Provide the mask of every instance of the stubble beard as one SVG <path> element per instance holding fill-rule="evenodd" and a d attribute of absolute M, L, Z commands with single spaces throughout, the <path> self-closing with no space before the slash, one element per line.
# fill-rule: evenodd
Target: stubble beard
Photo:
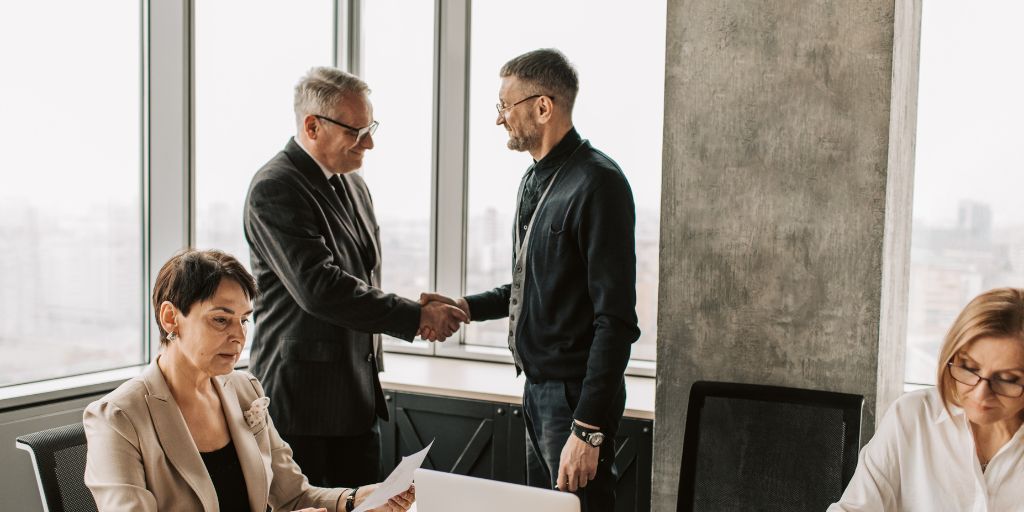
<path fill-rule="evenodd" d="M 507 142 L 508 149 L 521 152 L 528 151 L 538 146 L 540 142 L 540 134 L 535 126 L 530 126 L 520 130 L 521 135 L 515 136 L 508 132 L 509 138 Z"/>

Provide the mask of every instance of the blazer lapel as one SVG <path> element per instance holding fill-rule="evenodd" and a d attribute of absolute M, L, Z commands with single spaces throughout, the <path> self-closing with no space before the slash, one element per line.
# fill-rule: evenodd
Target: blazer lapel
<path fill-rule="evenodd" d="M 219 504 L 214 486 L 178 407 L 155 360 L 154 360 L 143 374 L 149 393 L 146 398 L 153 424 L 164 452 L 171 463 L 196 494 L 206 511 L 219 511 Z"/>
<path fill-rule="evenodd" d="M 330 183 L 326 180 L 320 167 L 304 149 L 292 138 L 288 143 L 284 151 L 300 173 L 326 204 L 332 209 L 351 239 L 359 243 L 362 239 L 358 235 L 356 226 L 357 219 L 352 219 L 345 213 L 339 197 Z"/>
<path fill-rule="evenodd" d="M 246 483 L 250 507 L 253 512 L 265 512 L 269 494 L 268 475 L 260 449 L 242 414 L 242 408 L 247 406 L 241 404 L 230 380 L 219 376 L 216 380 L 220 383 L 217 390 L 220 396 L 221 404 L 238 457 Z"/>

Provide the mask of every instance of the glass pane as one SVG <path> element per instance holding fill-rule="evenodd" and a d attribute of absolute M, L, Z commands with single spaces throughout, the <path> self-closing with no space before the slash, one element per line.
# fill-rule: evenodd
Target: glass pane
<path fill-rule="evenodd" d="M 970 10 L 954 3 L 933 2 L 923 10 L 909 306 L 906 375 L 907 382 L 934 384 L 938 351 L 947 330 L 968 301 L 983 291 L 1000 286 L 1024 287 L 1024 203 L 1019 195 L 1024 186 L 1024 157 L 1019 150 L 1021 137 L 1020 119 L 1024 117 L 1024 67 L 1008 64 L 1019 60 L 1019 49 L 1024 47 L 1024 35 L 1017 26 L 1024 15 L 1024 3 L 1007 0 L 973 4 Z"/>
<path fill-rule="evenodd" d="M 11 2 L 0 5 L 0 47 L 3 54 L 4 77 L 0 82 L 0 144 L 5 158 L 0 168 L 0 375 L 0 386 L 144 363 L 145 295 L 142 276 L 141 138 L 141 17 L 139 0 L 95 2 L 65 1 Z"/>
<path fill-rule="evenodd" d="M 624 10 L 621 3 L 611 0 L 558 2 L 526 0 L 509 9 L 505 3 L 473 2 L 470 70 L 469 211 L 467 250 L 467 292 L 474 293 L 511 281 L 512 223 L 519 180 L 531 162 L 529 154 L 507 150 L 505 129 L 495 125 L 499 69 L 509 58 L 540 47 L 558 47 L 576 67 L 581 86 L 574 110 L 575 124 L 581 135 L 618 162 L 631 183 L 637 208 L 637 311 L 643 336 L 633 347 L 633 359 L 655 359 L 663 106 L 666 6 L 664 1 L 634 3 Z M 466 337 L 468 343 L 504 347 L 507 343 L 507 320 L 471 324 Z M 536 12 L 543 12 L 546 19 L 571 20 L 571 27 L 563 23 L 535 23 Z"/>
<path fill-rule="evenodd" d="M 333 65 L 333 4 L 332 0 L 305 0 L 285 3 L 266 0 L 220 0 L 215 2 L 195 2 L 195 24 L 196 240 L 197 247 L 221 249 L 234 255 L 248 267 L 249 254 L 242 227 L 243 204 L 251 178 L 260 167 L 281 150 L 296 131 L 293 107 L 294 85 L 313 66 Z"/>
<path fill-rule="evenodd" d="M 196 244 L 198 248 L 217 248 L 232 254 L 249 268 L 249 250 L 243 234 L 242 214 L 244 202 L 250 180 L 257 170 L 283 148 L 297 130 L 293 108 L 294 85 L 313 66 L 332 65 L 334 39 L 333 4 L 332 0 L 307 0 L 288 2 L 241 0 L 195 2 L 195 125 L 196 165 L 195 180 Z"/>
<path fill-rule="evenodd" d="M 368 153 L 362 172 L 372 195 L 382 243 L 382 290 L 414 299 L 429 288 L 433 104 L 434 2 L 420 0 L 403 0 L 387 2 L 367 1 L 362 3 L 363 43 L 362 75 L 370 87 L 375 119 L 382 122 L 374 138 L 375 148 Z"/>

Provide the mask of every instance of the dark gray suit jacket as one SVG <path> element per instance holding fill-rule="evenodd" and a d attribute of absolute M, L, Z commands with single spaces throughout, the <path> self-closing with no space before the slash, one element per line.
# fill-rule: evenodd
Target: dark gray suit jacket
<path fill-rule="evenodd" d="M 244 232 L 251 251 L 251 267 L 262 295 L 255 301 L 255 331 L 250 359 L 251 371 L 260 380 L 272 402 L 269 410 L 278 430 L 287 435 L 339 436 L 366 433 L 376 417 L 389 418 L 377 373 L 383 368 L 379 332 L 412 341 L 419 326 L 420 306 L 415 302 L 380 290 L 379 228 L 374 217 L 370 195 L 363 179 L 354 172 L 342 175 L 357 216 L 352 219 L 316 162 L 293 140 L 255 174 L 249 189 L 244 210 Z"/>

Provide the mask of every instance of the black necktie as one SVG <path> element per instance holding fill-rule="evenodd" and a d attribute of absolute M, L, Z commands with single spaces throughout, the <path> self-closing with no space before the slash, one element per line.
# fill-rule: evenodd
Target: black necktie
<path fill-rule="evenodd" d="M 335 174 L 331 178 L 327 179 L 335 191 L 340 201 L 345 212 L 349 217 L 350 221 L 355 224 L 357 220 L 355 213 L 354 207 L 348 194 L 347 189 L 344 183 L 341 179 L 339 175 Z"/>

